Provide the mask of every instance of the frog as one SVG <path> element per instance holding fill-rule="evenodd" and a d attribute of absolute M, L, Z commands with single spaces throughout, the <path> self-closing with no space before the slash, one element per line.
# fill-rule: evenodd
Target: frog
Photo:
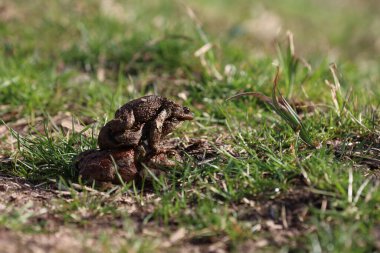
<path fill-rule="evenodd" d="M 124 148 L 135 148 L 138 152 L 138 157 L 144 157 L 148 159 L 160 153 L 166 152 L 166 149 L 160 145 L 161 139 L 173 131 L 179 125 L 184 121 L 188 120 L 192 120 L 194 116 L 190 109 L 164 97 L 153 95 L 148 95 L 131 101 L 125 104 L 115 112 L 115 117 L 104 126 L 101 130 L 98 137 L 98 145 L 101 150 Z"/>

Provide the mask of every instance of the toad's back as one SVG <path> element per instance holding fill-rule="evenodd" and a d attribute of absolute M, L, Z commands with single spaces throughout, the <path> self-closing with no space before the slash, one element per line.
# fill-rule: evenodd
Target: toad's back
<path fill-rule="evenodd" d="M 115 112 L 115 118 L 120 118 L 124 119 L 128 116 L 128 112 L 133 111 L 134 116 L 135 118 L 135 122 L 140 123 L 144 123 L 149 121 L 157 116 L 161 110 L 164 104 L 166 103 L 167 99 L 159 96 L 153 95 L 149 95 L 131 101 L 125 104 Z"/>

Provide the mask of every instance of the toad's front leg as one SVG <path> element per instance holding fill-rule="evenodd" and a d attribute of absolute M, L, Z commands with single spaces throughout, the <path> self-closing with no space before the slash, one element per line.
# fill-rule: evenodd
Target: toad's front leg
<path fill-rule="evenodd" d="M 148 141 L 147 139 L 148 148 L 147 146 L 148 151 L 147 156 L 151 157 L 157 154 L 166 152 L 165 148 L 161 146 L 161 139 L 164 133 L 163 134 L 163 129 L 164 123 L 167 119 L 169 117 L 170 113 L 168 110 L 164 109 L 159 114 L 155 120 L 149 123 L 150 124 L 148 132 Z"/>

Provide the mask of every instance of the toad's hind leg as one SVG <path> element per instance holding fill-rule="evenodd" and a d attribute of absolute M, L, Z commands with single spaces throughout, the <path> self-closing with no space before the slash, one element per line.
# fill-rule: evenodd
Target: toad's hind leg
<path fill-rule="evenodd" d="M 121 133 L 117 134 L 113 137 L 116 142 L 119 143 L 124 144 L 127 146 L 135 146 L 139 145 L 142 135 L 143 128 L 145 124 L 141 124 L 141 126 L 137 129 L 128 129 L 124 131 Z"/>
<path fill-rule="evenodd" d="M 136 122 L 135 117 L 133 110 L 130 109 L 126 110 L 122 113 L 121 112 L 119 108 L 115 114 L 115 118 L 118 118 L 123 121 L 123 127 L 125 127 L 125 129 L 130 129 L 134 126 L 135 122 Z"/>
<path fill-rule="evenodd" d="M 109 120 L 106 125 L 102 127 L 99 133 L 98 138 L 98 144 L 101 150 L 102 149 L 109 149 L 114 148 L 118 145 L 117 144 L 114 139 L 113 136 L 123 130 L 123 125 L 121 120 L 119 119 L 114 119 L 110 121 Z"/>

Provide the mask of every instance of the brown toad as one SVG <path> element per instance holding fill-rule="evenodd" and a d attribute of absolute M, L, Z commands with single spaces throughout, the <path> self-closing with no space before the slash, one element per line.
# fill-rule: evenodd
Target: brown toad
<path fill-rule="evenodd" d="M 89 150 L 82 153 L 75 159 L 75 166 L 78 171 L 79 175 L 85 183 L 93 184 L 94 183 L 101 188 L 111 186 L 114 184 L 119 184 L 128 183 L 136 179 L 140 179 L 144 178 L 148 180 L 152 178 L 151 173 L 157 176 L 165 172 L 164 167 L 172 167 L 183 161 L 179 153 L 175 152 L 171 154 L 162 153 L 154 156 L 148 161 L 144 163 L 144 165 L 135 160 L 136 151 L 130 148 L 128 149 L 106 150 Z"/>
<path fill-rule="evenodd" d="M 189 109 L 163 97 L 151 95 L 146 96 L 130 101 L 117 110 L 115 114 L 115 118 L 107 123 L 101 130 L 98 137 L 98 143 L 101 150 L 131 147 L 138 149 L 140 155 L 145 156 L 147 153 L 149 157 L 159 153 L 165 152 L 164 148 L 159 145 L 162 138 L 171 132 L 183 121 L 193 119 L 193 115 Z"/>
<path fill-rule="evenodd" d="M 128 149 L 126 150 L 89 150 L 82 153 L 78 156 L 75 162 L 75 165 L 79 171 L 79 175 L 86 181 L 91 182 L 120 184 L 121 181 L 127 183 L 135 179 L 135 178 L 138 173 L 138 169 L 136 165 L 134 157 L 135 153 L 133 149 Z"/>

